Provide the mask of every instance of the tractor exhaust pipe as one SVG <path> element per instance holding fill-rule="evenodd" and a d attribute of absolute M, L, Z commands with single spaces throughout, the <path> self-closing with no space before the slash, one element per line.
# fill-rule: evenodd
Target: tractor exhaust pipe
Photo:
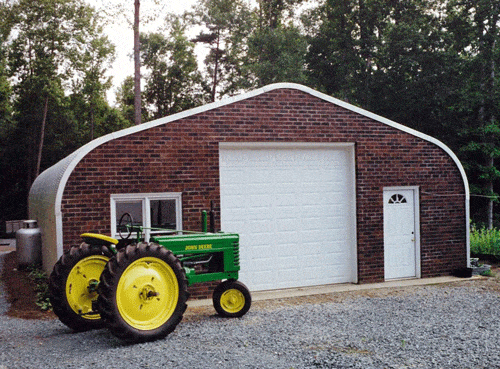
<path fill-rule="evenodd" d="M 205 233 L 207 232 L 207 212 L 206 210 L 202 210 L 201 221 L 201 230 L 204 234 Z"/>
<path fill-rule="evenodd" d="M 215 233 L 215 215 L 214 204 L 212 200 L 211 202 L 211 209 L 209 213 L 210 223 L 210 231 L 211 233 Z M 208 232 L 207 228 L 207 212 L 206 210 L 202 210 L 201 223 L 202 233 L 207 233 Z"/>

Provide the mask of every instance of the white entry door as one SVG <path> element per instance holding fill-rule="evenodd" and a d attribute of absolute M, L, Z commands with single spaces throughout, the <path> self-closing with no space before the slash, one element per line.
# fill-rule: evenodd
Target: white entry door
<path fill-rule="evenodd" d="M 391 189 L 384 189 L 384 253 L 385 279 L 414 278 L 420 276 L 420 262 L 418 242 L 418 237 L 416 224 L 418 209 L 418 188 L 393 188 Z"/>

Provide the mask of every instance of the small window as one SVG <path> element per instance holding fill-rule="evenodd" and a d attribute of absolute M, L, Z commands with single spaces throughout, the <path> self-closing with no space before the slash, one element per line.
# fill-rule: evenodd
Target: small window
<path fill-rule="evenodd" d="M 133 201 L 117 201 L 115 204 L 115 210 L 116 214 L 115 221 L 115 226 L 112 226 L 116 233 L 122 232 L 126 234 L 127 230 L 124 226 L 122 229 L 118 229 L 119 225 L 119 221 L 124 213 L 129 213 L 132 217 L 134 226 L 144 226 L 143 213 L 143 204 L 141 200 L 137 200 Z"/>
<path fill-rule="evenodd" d="M 405 197 L 403 195 L 399 194 L 395 194 L 391 196 L 388 203 L 391 204 L 402 204 L 407 203 L 407 201 Z"/>
<path fill-rule="evenodd" d="M 143 227 L 145 240 L 148 241 L 151 234 L 160 233 L 165 230 L 182 230 L 181 193 L 153 193 L 151 194 L 121 194 L 111 195 L 111 226 L 113 237 L 119 238 L 119 221 L 123 214 L 130 213 L 133 219 L 133 225 Z"/>
<path fill-rule="evenodd" d="M 176 200 L 172 199 L 166 199 L 162 200 L 150 200 L 150 208 L 151 228 L 157 228 L 174 230 L 178 229 L 177 225 L 176 212 Z"/>

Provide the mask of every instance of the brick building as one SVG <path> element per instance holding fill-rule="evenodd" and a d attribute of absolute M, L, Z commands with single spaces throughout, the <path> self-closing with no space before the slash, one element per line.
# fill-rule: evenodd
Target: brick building
<path fill-rule="evenodd" d="M 123 212 L 132 212 L 136 221 L 147 227 L 158 226 L 199 231 L 201 209 L 209 209 L 211 201 L 215 204 L 217 229 L 240 234 L 241 262 L 240 278 L 252 291 L 335 283 L 368 283 L 400 278 L 416 278 L 446 275 L 469 264 L 468 200 L 469 194 L 467 179 L 459 160 L 444 144 L 433 138 L 376 115 L 300 85 L 290 84 L 275 84 L 241 95 L 110 134 L 92 141 L 41 174 L 30 191 L 30 217 L 37 220 L 42 230 L 44 269 L 50 270 L 63 250 L 80 243 L 79 234 L 90 231 L 116 236 L 117 220 Z"/>

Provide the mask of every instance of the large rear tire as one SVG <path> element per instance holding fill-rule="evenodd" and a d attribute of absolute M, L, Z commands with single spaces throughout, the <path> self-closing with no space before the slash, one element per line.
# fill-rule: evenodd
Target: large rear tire
<path fill-rule="evenodd" d="M 103 327 L 103 323 L 100 315 L 96 309 L 97 292 L 96 288 L 103 270 L 111 254 L 106 248 L 92 246 L 86 243 L 82 243 L 79 247 L 73 247 L 68 251 L 57 261 L 49 278 L 49 289 L 50 299 L 54 313 L 59 317 L 60 321 L 70 328 L 76 331 L 84 331 Z"/>
<path fill-rule="evenodd" d="M 156 340 L 164 337 L 173 331 L 182 318 L 188 297 L 186 276 L 179 260 L 168 250 L 155 243 L 141 243 L 137 245 L 131 245 L 119 251 L 116 257 L 112 258 L 101 275 L 98 308 L 104 321 L 113 335 L 128 342 L 140 342 Z"/>

